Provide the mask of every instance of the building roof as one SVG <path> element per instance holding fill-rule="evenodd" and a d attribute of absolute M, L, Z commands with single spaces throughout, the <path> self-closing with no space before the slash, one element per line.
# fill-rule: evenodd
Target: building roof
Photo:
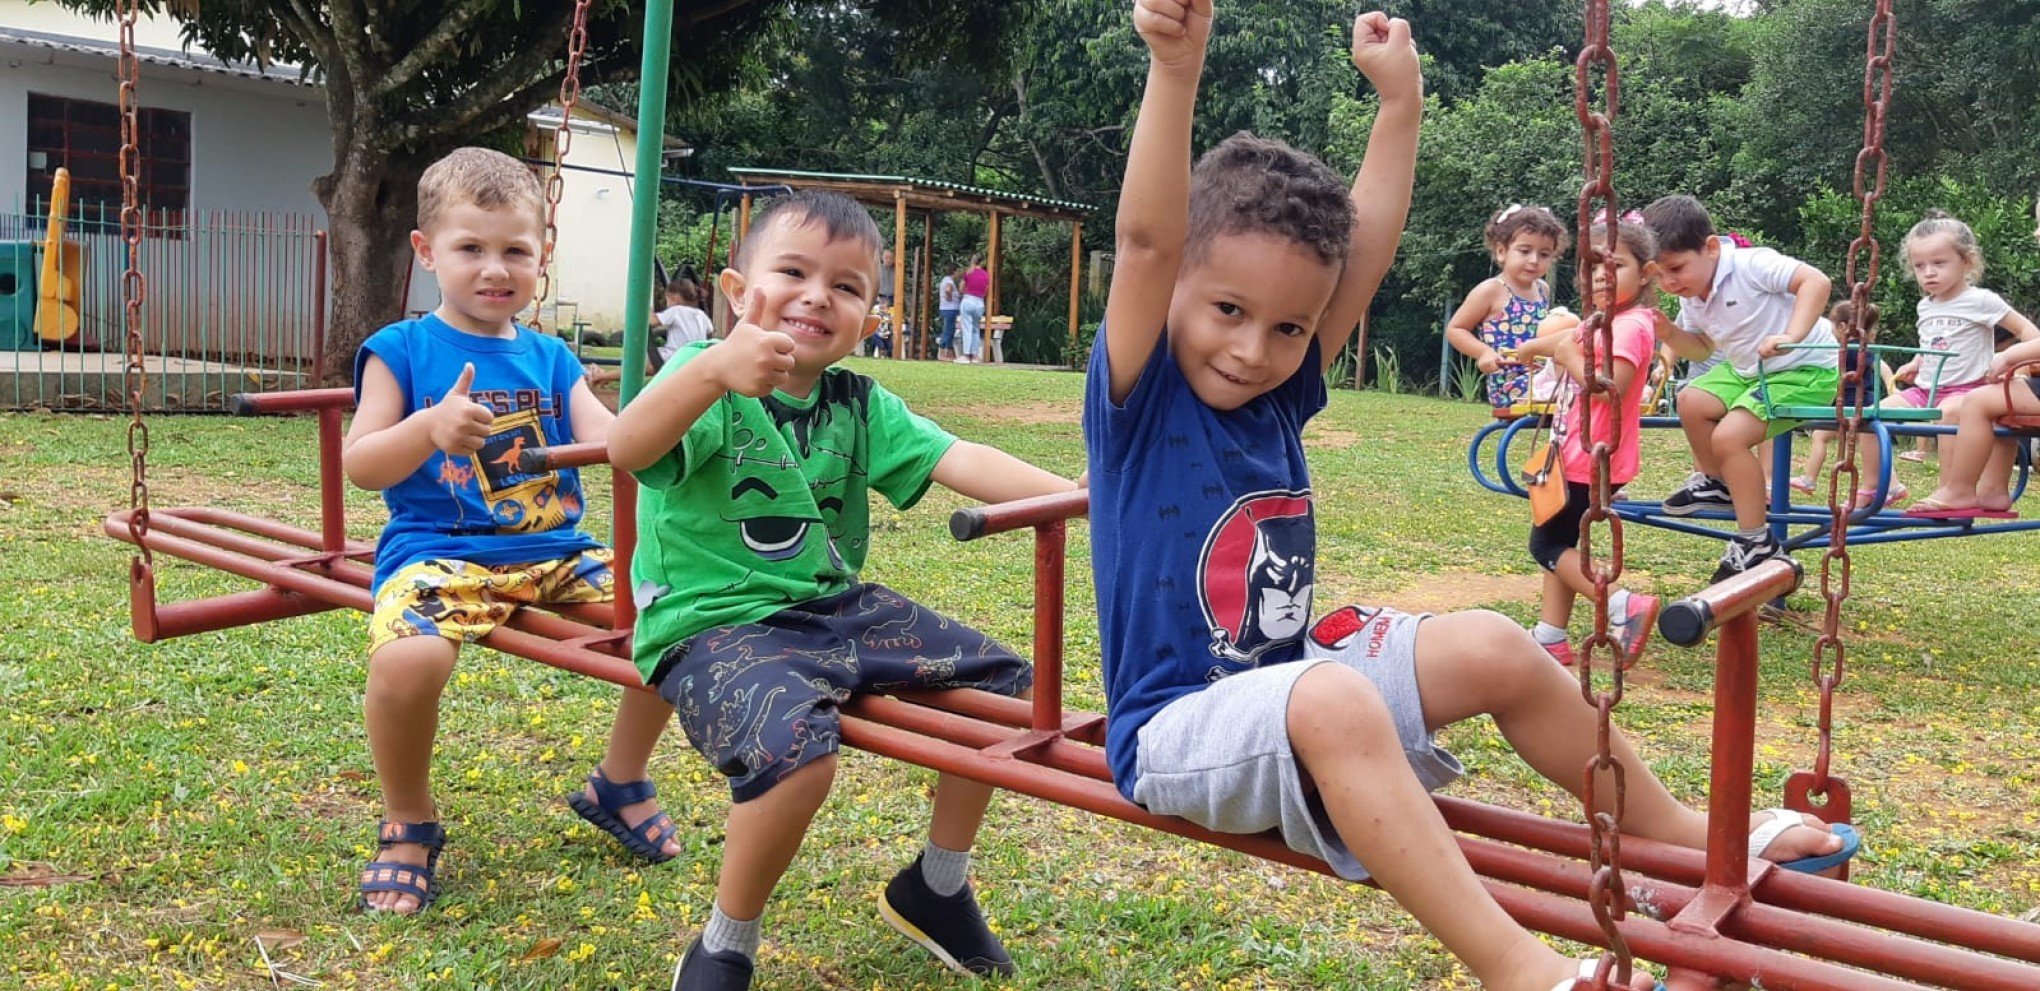
<path fill-rule="evenodd" d="M 636 118 L 584 98 L 575 105 L 574 120 L 577 127 L 586 126 L 590 121 L 635 135 L 638 131 Z M 538 126 L 557 129 L 563 113 L 559 102 L 551 102 L 527 115 L 527 120 Z M 687 150 L 692 147 L 683 139 L 667 134 L 663 136 L 663 148 L 669 150 Z"/>
<path fill-rule="evenodd" d="M 272 64 L 266 67 L 226 62 L 212 55 L 137 45 L 136 55 L 144 63 L 176 69 L 196 71 L 308 88 L 322 88 L 321 79 L 295 65 Z M 73 35 L 50 33 L 0 26 L 0 44 L 10 43 L 71 53 L 118 59 L 119 51 L 117 42 Z"/>
<path fill-rule="evenodd" d="M 733 167 L 728 170 L 746 184 L 768 184 L 836 190 L 869 205 L 891 206 L 902 197 L 910 208 L 940 211 L 996 212 L 1064 221 L 1079 221 L 1094 208 L 1088 204 L 990 189 L 945 181 L 896 176 L 827 173 L 763 168 Z"/>

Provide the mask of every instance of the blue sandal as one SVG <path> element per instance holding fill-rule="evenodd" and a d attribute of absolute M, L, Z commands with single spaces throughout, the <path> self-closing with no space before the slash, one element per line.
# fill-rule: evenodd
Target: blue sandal
<path fill-rule="evenodd" d="M 436 900 L 436 865 L 446 840 L 446 832 L 439 822 L 405 823 L 383 820 L 378 827 L 378 850 L 383 851 L 396 844 L 415 844 L 427 849 L 427 863 L 422 867 L 397 861 L 378 859 L 368 864 L 361 873 L 358 904 L 363 912 L 394 911 L 376 909 L 368 902 L 367 895 L 378 892 L 393 892 L 410 895 L 418 900 L 419 906 L 412 914 L 421 913 Z"/>
<path fill-rule="evenodd" d="M 1832 833 L 1842 839 L 1843 845 L 1833 853 L 1806 857 L 1791 861 L 1778 862 L 1778 866 L 1786 870 L 1803 873 L 1817 873 L 1837 867 L 1851 860 L 1861 850 L 1861 835 L 1847 823 L 1837 823 L 1829 826 Z M 1771 817 L 1749 834 L 1748 853 L 1751 858 L 1759 859 L 1772 843 L 1787 830 L 1806 823 L 1800 813 L 1784 808 L 1776 808 L 1762 811 Z"/>
<path fill-rule="evenodd" d="M 677 834 L 677 828 L 665 811 L 660 810 L 633 828 L 627 825 L 621 815 L 621 808 L 654 798 L 657 792 L 649 780 L 618 784 L 610 781 L 599 766 L 587 778 L 596 798 L 591 802 L 584 792 L 577 791 L 566 796 L 565 801 L 581 818 L 611 834 L 628 852 L 653 864 L 670 861 L 675 855 L 664 852 L 663 843 Z"/>

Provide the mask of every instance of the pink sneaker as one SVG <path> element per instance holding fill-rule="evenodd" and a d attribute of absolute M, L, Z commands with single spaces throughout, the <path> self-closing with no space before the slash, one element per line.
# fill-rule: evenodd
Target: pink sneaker
<path fill-rule="evenodd" d="M 1540 644 L 1552 658 L 1563 666 L 1570 667 L 1575 664 L 1575 656 L 1569 641 L 1560 641 L 1555 643 L 1544 643 Z"/>
<path fill-rule="evenodd" d="M 1621 650 L 1625 667 L 1635 663 L 1640 657 L 1646 645 L 1660 609 L 1660 600 L 1655 596 L 1633 592 L 1628 597 L 1626 615 L 1615 624 L 1611 624 Z"/>

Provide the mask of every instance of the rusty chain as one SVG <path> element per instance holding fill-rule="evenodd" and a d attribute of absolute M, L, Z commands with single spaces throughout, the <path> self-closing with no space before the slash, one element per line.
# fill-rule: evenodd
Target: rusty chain
<path fill-rule="evenodd" d="M 145 223 L 139 192 L 139 113 L 137 89 L 139 65 L 135 47 L 135 30 L 140 0 L 119 0 L 117 11 L 119 20 L 118 109 L 120 116 L 121 143 L 117 166 L 122 189 L 121 229 L 125 250 L 125 269 L 123 274 L 125 353 L 124 385 L 129 403 L 130 419 L 127 432 L 127 449 L 131 466 L 129 535 L 139 552 L 131 563 L 131 579 L 139 580 L 148 575 L 154 560 L 146 539 L 149 523 L 149 494 L 146 475 L 150 436 L 143 414 L 147 384 L 142 308 L 146 298 L 146 283 L 138 264 Z"/>
<path fill-rule="evenodd" d="M 1845 277 L 1850 287 L 1852 318 L 1841 331 L 1842 374 L 1836 400 L 1836 417 L 1842 456 L 1830 479 L 1828 496 L 1833 528 L 1821 571 L 1820 588 L 1825 607 L 1821 631 L 1813 648 L 1811 674 L 1819 693 L 1818 742 L 1813 771 L 1794 774 L 1786 786 L 1788 806 L 1811 812 L 1817 798 L 1828 821 L 1847 821 L 1850 813 L 1847 781 L 1831 774 L 1834 695 L 1844 677 L 1847 650 L 1840 636 L 1841 610 L 1850 593 L 1852 560 L 1847 545 L 1850 509 L 1860 484 L 1855 445 L 1863 430 L 1861 384 L 1876 373 L 1875 344 L 1877 311 L 1871 300 L 1882 252 L 1874 231 L 1876 205 L 1885 192 L 1888 159 L 1883 146 L 1893 81 L 1893 60 L 1896 32 L 1891 0 L 1877 0 L 1867 30 L 1862 102 L 1865 109 L 1864 140 L 1854 165 L 1853 191 L 1860 204 L 1860 229 L 1848 250 Z"/>
<path fill-rule="evenodd" d="M 580 71 L 588 42 L 587 20 L 592 0 L 577 0 L 569 34 L 566 66 L 558 94 L 561 112 L 558 128 L 554 133 L 551 168 L 545 187 L 546 215 L 538 287 L 532 301 L 531 324 L 534 330 L 543 330 L 541 310 L 552 289 L 551 265 L 558 238 L 557 216 L 564 189 L 563 165 L 572 145 L 571 117 L 581 92 Z"/>
<path fill-rule="evenodd" d="M 1619 112 L 1619 67 L 1609 41 L 1609 0 L 1589 0 L 1586 6 L 1586 39 L 1575 63 L 1575 111 L 1584 135 L 1583 180 L 1576 213 L 1581 259 L 1576 278 L 1584 317 L 1578 331 L 1583 346 L 1585 378 L 1576 401 L 1581 414 L 1579 435 L 1592 457 L 1594 476 L 1581 529 L 1580 566 L 1593 582 L 1593 633 L 1585 640 L 1577 662 L 1582 694 L 1597 713 L 1596 751 L 1584 768 L 1583 802 L 1591 831 L 1589 903 L 1608 946 L 1590 984 L 1597 991 L 1628 983 L 1633 965 L 1633 954 L 1618 927 L 1627 912 L 1621 862 L 1621 823 L 1626 803 L 1626 777 L 1613 752 L 1612 714 L 1623 698 L 1624 674 L 1620 648 L 1609 630 L 1608 601 L 1622 573 L 1623 547 L 1621 521 L 1611 511 L 1610 461 L 1613 449 L 1621 443 L 1620 397 L 1614 386 L 1612 306 L 1602 307 L 1592 288 L 1596 263 L 1612 293 L 1615 279 L 1616 209 L 1613 123 Z M 1603 566 L 1594 561 L 1595 526 L 1607 525 L 1608 560 Z M 1594 441 L 1595 408 L 1612 419 L 1609 440 Z M 1611 658 L 1605 690 L 1595 685 L 1596 651 Z M 1598 779 L 1606 774 L 1614 796 L 1608 812 L 1600 811 Z M 1604 220 L 1600 245 L 1589 243 L 1596 223 Z M 1591 106 L 1598 76 L 1601 108 Z"/>

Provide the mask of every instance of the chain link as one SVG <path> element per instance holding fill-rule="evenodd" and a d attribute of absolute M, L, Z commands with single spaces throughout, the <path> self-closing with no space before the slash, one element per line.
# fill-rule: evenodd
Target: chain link
<path fill-rule="evenodd" d="M 1812 678 L 1820 693 L 1817 750 L 1813 771 L 1805 786 L 1808 798 L 1846 797 L 1846 782 L 1831 777 L 1833 697 L 1845 674 L 1846 649 L 1840 635 L 1842 606 L 1850 594 L 1851 558 L 1847 545 L 1850 507 L 1860 484 L 1855 445 L 1863 430 L 1860 385 L 1877 371 L 1874 351 L 1878 313 L 1871 300 L 1882 252 L 1874 231 L 1876 204 L 1884 195 L 1888 160 L 1883 146 L 1893 79 L 1893 58 L 1896 34 L 1891 0 L 1877 0 L 1868 26 L 1862 100 L 1865 110 L 1864 143 L 1854 163 L 1853 191 L 1860 204 L 1860 231 L 1849 247 L 1845 277 L 1850 287 L 1852 319 L 1842 330 L 1843 372 L 1835 402 L 1841 458 L 1829 482 L 1829 507 L 1834 528 L 1822 563 L 1820 587 L 1825 606 L 1824 620 L 1812 653 Z M 1854 411 L 1846 408 L 1851 398 L 1859 402 Z"/>
<path fill-rule="evenodd" d="M 558 95 L 562 115 L 554 137 L 550 172 L 545 185 L 546 218 L 538 286 L 533 298 L 530 323 L 534 330 L 544 331 L 541 309 L 552 290 L 552 261 L 558 238 L 557 217 L 564 190 L 563 165 L 572 147 L 571 117 L 581 92 L 580 72 L 588 41 L 587 20 L 592 0 L 576 0 L 574 15 L 569 35 L 566 67 Z"/>
<path fill-rule="evenodd" d="M 122 282 L 125 301 L 124 318 L 126 362 L 124 378 L 130 413 L 126 443 L 131 469 L 129 535 L 139 552 L 131 567 L 137 577 L 153 565 L 153 555 L 146 542 L 149 525 L 149 494 L 146 475 L 150 436 L 143 414 L 147 384 L 142 308 L 146 298 L 146 283 L 138 263 L 145 222 L 139 194 L 139 112 L 137 90 L 139 63 L 134 46 L 139 0 L 119 0 L 117 11 L 119 20 L 118 104 L 121 140 L 117 163 L 122 192 L 120 219 L 126 261 Z"/>
<path fill-rule="evenodd" d="M 1632 952 L 1618 928 L 1627 911 L 1621 863 L 1621 824 L 1626 804 L 1626 777 L 1613 749 L 1612 713 L 1622 700 L 1625 681 L 1623 655 L 1609 629 L 1608 600 L 1623 571 L 1622 521 L 1611 512 L 1611 452 L 1623 442 L 1619 395 L 1613 383 L 1613 316 L 1594 294 L 1595 265 L 1612 293 L 1615 280 L 1616 204 L 1613 124 L 1619 109 L 1619 65 L 1609 42 L 1609 0 L 1589 0 L 1586 9 L 1586 39 L 1575 65 L 1575 109 L 1584 140 L 1583 181 L 1575 214 L 1582 257 L 1577 276 L 1584 318 L 1578 330 L 1583 347 L 1585 377 L 1576 401 L 1581 414 L 1578 442 L 1588 445 L 1594 474 L 1581 530 L 1580 566 L 1593 582 L 1593 629 L 1577 659 L 1582 696 L 1596 709 L 1596 750 L 1584 768 L 1583 801 L 1591 832 L 1589 902 L 1608 947 L 1590 984 L 1597 991 L 1628 983 L 1633 965 Z M 1608 559 L 1602 564 L 1595 562 L 1596 526 L 1606 526 Z M 1606 689 L 1596 686 L 1596 652 L 1610 658 Z M 1607 441 L 1594 441 L 1596 416 L 1608 416 L 1612 429 Z M 1601 811 L 1599 779 L 1605 774 L 1613 792 L 1608 812 Z M 1601 244 L 1590 243 L 1594 226 L 1603 220 Z M 1601 107 L 1592 106 L 1597 78 Z"/>

